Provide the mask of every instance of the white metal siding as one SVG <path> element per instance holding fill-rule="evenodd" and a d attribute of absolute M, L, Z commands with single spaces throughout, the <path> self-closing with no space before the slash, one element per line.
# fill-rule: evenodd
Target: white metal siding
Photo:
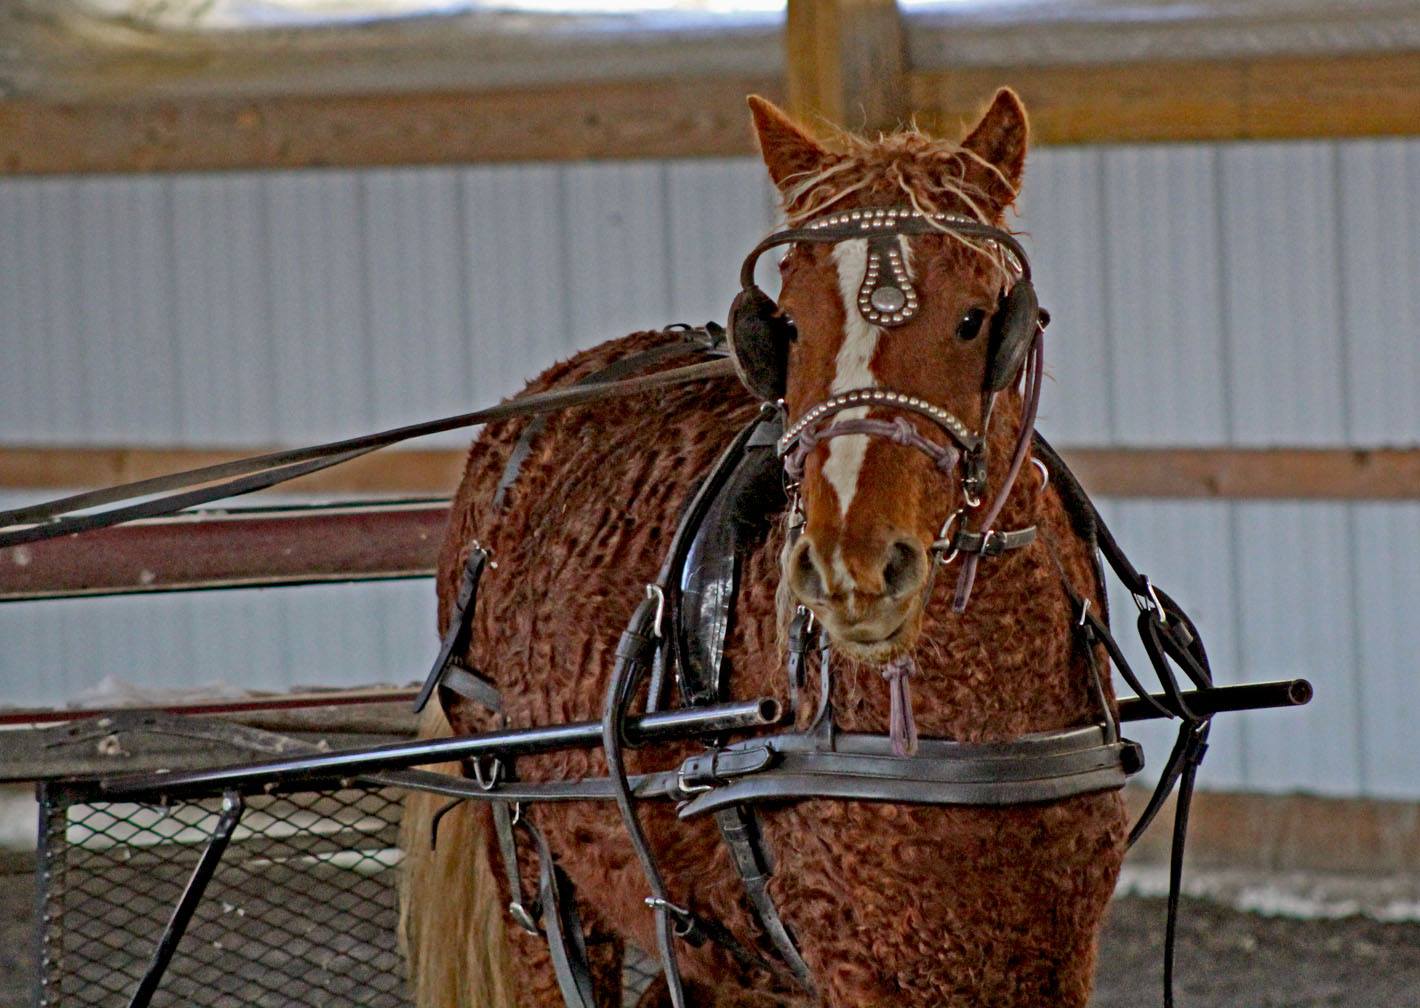
<path fill-rule="evenodd" d="M 512 392 L 544 365 L 579 348 L 636 328 L 724 318 L 741 256 L 772 222 L 770 190 L 752 159 L 698 161 L 0 180 L 0 441 L 295 444 L 470 408 Z M 1420 140 L 1400 140 L 1041 149 L 1031 157 L 1020 226 L 1028 232 L 1043 302 L 1052 309 L 1043 428 L 1059 445 L 1418 444 L 1420 432 Z M 1207 772 L 1210 785 L 1420 798 L 1404 712 L 1420 702 L 1420 681 L 1404 634 L 1420 584 L 1420 504 L 1105 501 L 1125 547 L 1197 616 L 1224 682 L 1307 675 L 1319 689 L 1312 709 L 1220 718 Z M 277 689 L 309 682 L 410 681 L 432 654 L 432 593 L 427 582 L 0 606 L 0 701 L 43 704 L 74 696 L 108 674 L 148 687 L 224 682 Z M 1134 607 L 1120 596 L 1115 615 L 1126 623 Z"/>

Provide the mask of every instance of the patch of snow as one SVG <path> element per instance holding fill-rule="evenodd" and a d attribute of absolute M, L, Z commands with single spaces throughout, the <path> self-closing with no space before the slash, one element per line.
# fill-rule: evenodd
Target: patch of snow
<path fill-rule="evenodd" d="M 38 811 L 33 788 L 26 786 L 7 787 L 0 787 L 0 849 L 26 851 L 33 851 L 37 845 Z"/>
<path fill-rule="evenodd" d="M 1353 917 L 1364 917 L 1386 923 L 1420 923 L 1420 876 L 1382 876 L 1289 872 L 1269 873 L 1257 871 L 1185 868 L 1181 890 L 1186 895 L 1258 915 L 1306 920 L 1332 920 Z M 1168 866 L 1151 864 L 1125 864 L 1116 891 L 1119 895 L 1163 898 L 1168 893 Z"/>
<path fill-rule="evenodd" d="M 213 682 L 189 687 L 160 689 L 141 687 L 110 674 L 105 676 L 96 684 L 73 695 L 65 701 L 70 708 L 96 709 L 161 706 L 202 700 L 246 698 L 260 694 L 227 683 Z"/>

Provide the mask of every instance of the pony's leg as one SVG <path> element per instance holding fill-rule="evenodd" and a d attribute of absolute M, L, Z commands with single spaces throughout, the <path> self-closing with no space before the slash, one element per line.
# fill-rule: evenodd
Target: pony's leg
<path fill-rule="evenodd" d="M 508 930 L 510 948 L 518 981 L 517 1001 L 519 1008 L 564 1008 L 565 1003 L 558 986 L 546 939 L 511 926 Z M 604 930 L 589 930 L 586 936 L 588 960 L 598 1008 L 622 1008 L 622 970 L 624 947 L 620 937 Z M 588 908 L 581 905 L 579 900 L 579 911 L 585 921 Z"/>

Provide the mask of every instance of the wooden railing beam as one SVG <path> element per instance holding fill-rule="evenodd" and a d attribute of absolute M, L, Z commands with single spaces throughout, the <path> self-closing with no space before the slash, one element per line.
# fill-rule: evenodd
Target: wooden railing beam
<path fill-rule="evenodd" d="M 1420 500 L 1420 447 L 1252 448 L 1210 447 L 1131 448 L 1075 446 L 1063 453 L 1090 493 L 1108 497 L 1200 499 Z M 185 448 L 0 446 L 0 490 L 78 490 L 139 479 L 271 450 L 259 447 L 218 450 Z M 304 494 L 452 495 L 462 473 L 466 454 L 463 450 L 395 451 L 378 453 L 285 485 L 283 490 Z"/>

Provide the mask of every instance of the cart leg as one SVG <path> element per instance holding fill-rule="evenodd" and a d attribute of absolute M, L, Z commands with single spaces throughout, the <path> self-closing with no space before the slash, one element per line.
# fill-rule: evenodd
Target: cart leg
<path fill-rule="evenodd" d="M 226 791 L 223 796 L 222 811 L 209 842 L 202 854 L 160 938 L 150 963 L 129 1004 L 129 1008 L 147 1008 L 158 988 L 180 941 L 224 853 L 244 810 L 244 803 L 239 791 Z"/>

